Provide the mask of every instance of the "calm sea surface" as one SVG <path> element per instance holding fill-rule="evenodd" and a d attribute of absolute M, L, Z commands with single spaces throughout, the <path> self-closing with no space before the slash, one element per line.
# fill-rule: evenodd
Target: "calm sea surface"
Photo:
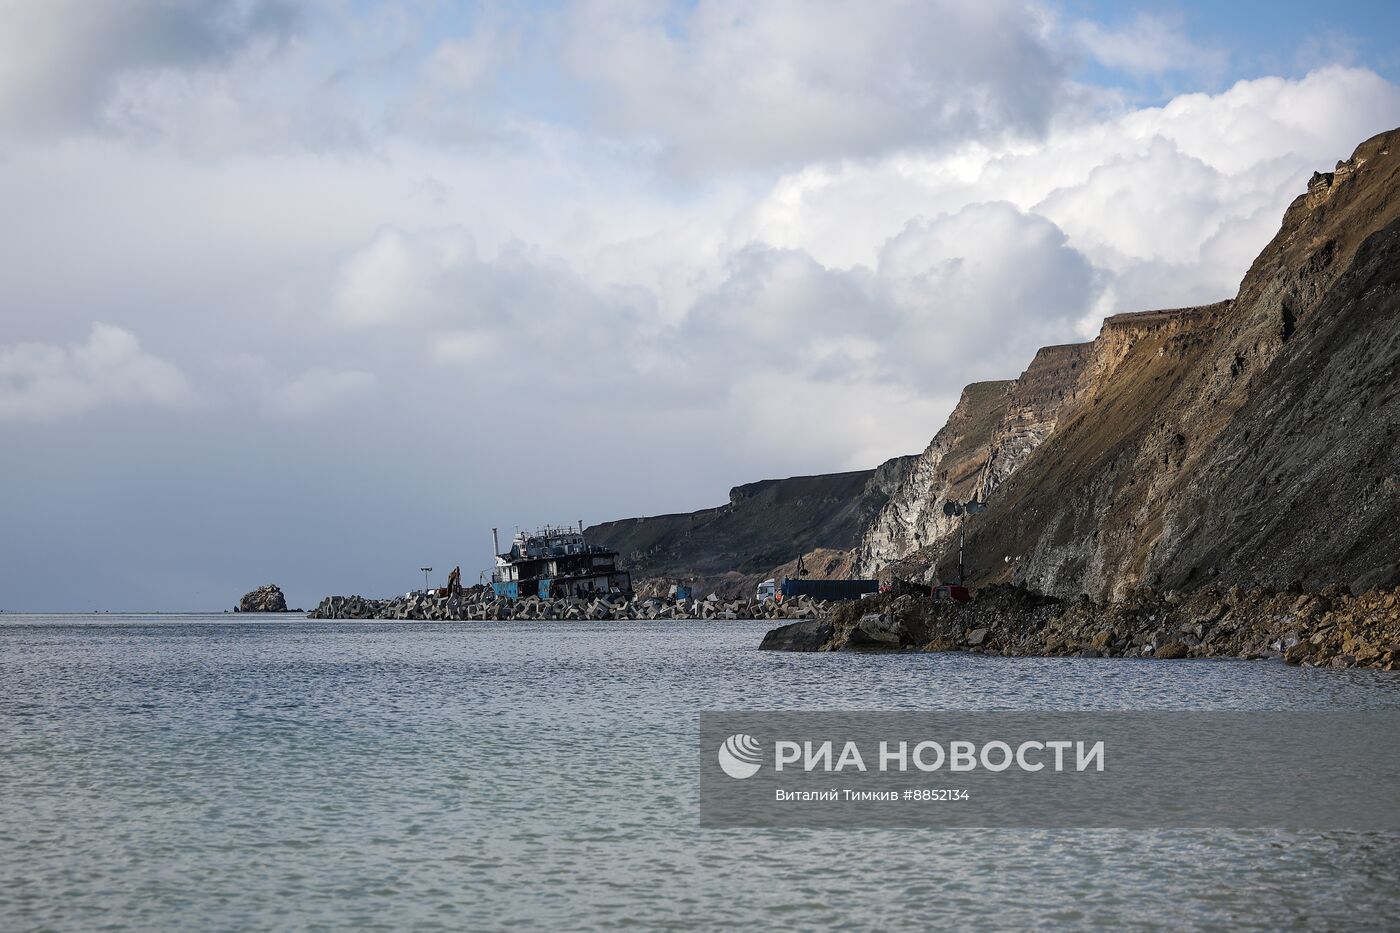
<path fill-rule="evenodd" d="M 1188 709 L 1400 707 L 1400 676 L 1369 672 L 1300 670 L 1273 663 L 780 654 L 756 651 L 763 623 L 353 623 L 215 616 L 5 616 L 0 623 L 0 930 L 636 928 L 1022 929 L 1055 926 L 1104 928 L 1395 928 L 1400 892 L 1400 836 L 1380 833 L 1017 831 L 702 831 L 697 827 L 696 714 L 705 709 Z"/>

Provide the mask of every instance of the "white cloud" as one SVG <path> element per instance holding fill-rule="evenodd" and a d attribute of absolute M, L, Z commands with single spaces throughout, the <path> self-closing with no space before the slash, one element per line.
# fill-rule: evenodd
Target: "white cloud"
<path fill-rule="evenodd" d="M 503 351 L 504 346 L 500 335 L 475 331 L 448 331 L 434 336 L 430 341 L 429 353 L 437 363 L 460 365 L 484 363 Z"/>
<path fill-rule="evenodd" d="M 405 98 L 392 116 L 392 122 L 398 129 L 449 143 L 466 142 L 492 135 L 500 117 L 498 76 L 523 54 L 520 38 L 497 10 L 487 9 L 479 12 L 470 34 L 444 38 L 426 55 Z"/>
<path fill-rule="evenodd" d="M 1400 89 L 1365 69 L 1326 68 L 1296 80 L 1269 78 L 1239 82 L 1223 93 L 1181 95 L 1164 106 L 1055 128 L 1042 142 L 997 147 L 972 145 L 953 153 L 909 153 L 878 159 L 828 163 L 787 174 L 737 222 L 734 236 L 802 250 L 829 267 L 876 263 L 883 240 L 912 217 L 953 214 L 967 205 L 1000 199 L 1053 222 L 1068 236 L 1068 245 L 1090 259 L 1111 281 L 1123 276 L 1145 286 L 1117 283 L 1120 296 L 1134 308 L 1160 307 L 1230 296 L 1252 258 L 1276 230 L 1284 208 L 1313 170 L 1328 167 L 1363 139 L 1400 121 Z"/>
<path fill-rule="evenodd" d="M 924 445 L 938 429 L 957 400 L 957 393 L 935 393 L 857 377 L 841 381 L 812 380 L 800 374 L 755 370 L 739 374 L 710 417 L 723 428 L 708 435 L 723 437 L 769 468 L 768 476 L 812 473 L 818 469 L 833 471 L 867 469 L 893 457 L 915 452 L 909 439 L 922 437 Z"/>
<path fill-rule="evenodd" d="M 195 0 L 125 0 L 121 2 L 90 3 L 79 0 L 0 0 L 0 123 L 43 130 L 81 127 L 96 122 L 116 82 L 127 76 L 166 69 L 197 70 L 225 62 L 243 48 L 265 41 L 275 41 L 293 32 L 298 16 L 295 6 L 282 0 L 244 0 L 238 3 L 210 4 Z"/>
<path fill-rule="evenodd" d="M 783 0 L 759 4 L 733 0 L 703 0 L 693 5 L 594 2 L 580 4 L 572 19 L 565 61 L 595 92 L 596 111 L 613 129 L 655 141 L 669 160 L 686 169 L 778 164 L 849 154 L 869 154 L 912 145 L 943 146 L 970 138 L 991 140 L 1043 132 L 1058 101 L 1065 77 L 1061 56 L 1048 40 L 1046 19 L 1036 6 L 1012 0 L 985 0 L 979 4 L 893 0 L 854 4 L 816 0 Z"/>
<path fill-rule="evenodd" d="M 417 331 L 426 334 L 429 357 L 444 364 L 477 364 L 489 359 L 503 372 L 518 372 L 525 358 L 541 364 L 545 379 L 532 378 L 542 385 L 592 369 L 604 369 L 610 381 L 647 368 L 647 359 L 631 355 L 633 348 L 648 347 L 666 327 L 658 316 L 654 295 L 645 289 L 591 282 L 580 276 L 564 259 L 518 241 L 505 244 L 493 257 L 478 256 L 473 239 L 458 227 L 407 232 L 387 227 L 342 260 L 333 276 L 327 308 L 332 322 L 348 329 L 391 328 L 399 333 Z"/>
<path fill-rule="evenodd" d="M 269 414 L 284 418 L 303 418 L 324 413 L 361 399 L 372 393 L 378 383 L 376 377 L 370 373 L 356 370 L 339 371 L 323 369 L 312 369 L 274 390 L 265 397 L 264 405 Z"/>
<path fill-rule="evenodd" d="M 951 399 L 966 381 L 1014 377 L 1039 346 L 1092 336 L 1105 313 L 1212 301 L 1229 295 L 1311 169 L 1343 153 L 1372 130 L 1397 90 L 1370 73 L 1333 69 L 1295 81 L 1243 82 L 1223 93 L 1176 100 L 1164 107 L 1056 129 L 1043 142 L 821 163 L 784 176 L 730 223 L 655 210 L 653 238 L 548 247 L 510 241 L 483 252 L 465 225 L 384 227 L 341 255 L 321 305 L 346 334 L 366 334 L 471 382 L 503 393 L 521 408 L 567 419 L 604 396 L 635 410 L 707 411 L 756 455 L 782 393 L 792 402 L 847 393 L 852 411 L 889 411 L 888 399 Z M 834 419 L 785 440 L 788 455 L 805 448 L 817 462 L 851 462 L 836 451 L 858 439 Z M 890 415 L 889 434 L 859 439 L 859 450 L 918 448 L 932 431 L 923 418 Z M 1294 131 L 1318 109 L 1333 108 L 1363 87 L 1369 99 L 1327 140 Z M 1240 147 L 1220 148 L 1217 137 L 1233 133 Z"/>
<path fill-rule="evenodd" d="M 1222 73 L 1228 63 L 1228 54 L 1222 49 L 1199 44 L 1186 35 L 1181 19 L 1139 12 L 1130 22 L 1116 28 L 1088 20 L 1078 21 L 1073 26 L 1073 34 L 1095 60 L 1108 68 L 1139 76 L 1159 76 L 1174 72 L 1184 72 L 1212 78 Z"/>
<path fill-rule="evenodd" d="M 1138 151 L 1110 157 L 1092 168 L 1082 183 L 1057 189 L 1036 205 L 1035 211 L 1055 220 L 1075 241 L 1093 249 L 1100 264 L 1111 267 L 1123 264 L 1116 257 L 1182 263 L 1196 257 L 1203 241 L 1225 216 L 1237 210 L 1245 192 L 1232 189 L 1230 178 L 1199 159 L 1184 154 L 1163 136 L 1147 139 Z"/>
<path fill-rule="evenodd" d="M 141 350 L 137 338 L 129 331 L 108 324 L 94 323 L 86 342 L 69 347 L 38 343 L 20 343 L 0 347 L 0 420 L 51 420 L 113 405 L 146 405 L 164 408 L 188 408 L 196 399 L 182 372 L 172 364 Z"/>
<path fill-rule="evenodd" d="M 965 382 L 1013 373 L 1041 345 L 1063 339 L 1095 304 L 1102 286 L 1087 259 L 1067 245 L 1066 236 L 1051 222 L 1002 202 L 971 204 L 954 213 L 911 220 L 882 246 L 875 267 L 830 268 L 803 251 L 753 245 L 732 256 L 723 282 L 699 300 L 679 332 L 695 366 L 732 375 L 754 368 L 801 373 L 812 383 L 881 386 L 903 392 L 954 393 Z"/>
<path fill-rule="evenodd" d="M 936 386 L 946 391 L 954 387 L 943 373 L 960 371 L 960 382 L 1014 375 L 1020 362 L 1028 360 L 1040 346 L 1060 342 L 1094 305 L 1101 283 L 1086 257 L 1071 247 L 1064 232 L 1045 217 L 1024 213 L 1004 201 L 969 205 L 958 212 L 929 220 L 914 219 L 882 249 L 877 269 L 899 310 L 897 329 L 889 349 L 903 359 L 911 383 Z"/>
<path fill-rule="evenodd" d="M 347 83 L 330 79 L 315 47 L 305 40 L 291 38 L 251 43 L 214 67 L 195 68 L 169 67 L 135 69 L 109 78 L 96 124 L 101 130 L 145 144 L 167 143 L 186 157 L 204 159 L 252 151 L 277 152 L 291 150 L 336 151 L 369 146 L 372 123 L 366 114 L 358 113 Z"/>
<path fill-rule="evenodd" d="M 395 228 L 383 228 L 366 245 L 350 254 L 341 264 L 329 309 L 335 321 L 352 326 L 379 325 L 434 318 L 447 314 L 462 296 L 459 288 L 477 265 L 475 241 L 460 228 L 424 232 L 412 237 Z"/>

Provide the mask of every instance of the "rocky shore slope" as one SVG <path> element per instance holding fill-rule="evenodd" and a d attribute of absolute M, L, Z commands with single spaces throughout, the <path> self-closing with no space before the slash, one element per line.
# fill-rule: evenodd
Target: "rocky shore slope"
<path fill-rule="evenodd" d="M 842 605 L 829 619 L 802 620 L 769 631 L 760 647 L 772 650 L 809 651 L 961 651 L 1008 656 L 1062 656 L 1176 659 L 1191 658 L 1281 659 L 1291 664 L 1340 668 L 1362 667 L 1393 671 L 1400 665 L 1400 589 L 1375 590 L 1356 597 L 1337 585 L 1312 594 L 1295 587 L 1282 590 L 1206 587 L 1187 593 L 1139 589 L 1120 601 L 1096 602 L 1084 597 L 1069 600 L 1038 594 L 1015 585 L 995 585 L 980 592 L 970 603 L 935 602 L 920 597 L 884 595 Z"/>

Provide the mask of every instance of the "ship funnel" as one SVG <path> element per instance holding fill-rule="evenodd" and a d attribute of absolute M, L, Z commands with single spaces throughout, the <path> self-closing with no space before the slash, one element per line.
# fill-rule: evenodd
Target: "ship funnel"
<path fill-rule="evenodd" d="M 492 528 L 493 544 L 493 559 L 500 554 L 498 534 L 498 529 L 494 527 Z"/>

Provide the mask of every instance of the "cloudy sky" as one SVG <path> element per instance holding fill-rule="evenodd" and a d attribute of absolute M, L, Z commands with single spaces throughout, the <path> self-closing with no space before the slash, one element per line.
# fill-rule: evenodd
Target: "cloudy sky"
<path fill-rule="evenodd" d="M 687 510 L 722 503 L 731 484 L 768 477 L 867 467 L 925 446 L 967 381 L 1016 376 L 1039 345 L 1091 338 L 1104 314 L 1227 298 L 1312 170 L 1327 169 L 1365 137 L 1400 123 L 1400 14 L 1392 3 L 823 2 L 819 0 L 491 3 L 242 0 L 0 0 L 0 609 L 224 609 L 252 586 L 275 580 L 299 606 L 332 592 L 387 595 L 422 583 L 417 567 L 462 565 L 469 583 L 489 561 L 489 528 Z"/>

